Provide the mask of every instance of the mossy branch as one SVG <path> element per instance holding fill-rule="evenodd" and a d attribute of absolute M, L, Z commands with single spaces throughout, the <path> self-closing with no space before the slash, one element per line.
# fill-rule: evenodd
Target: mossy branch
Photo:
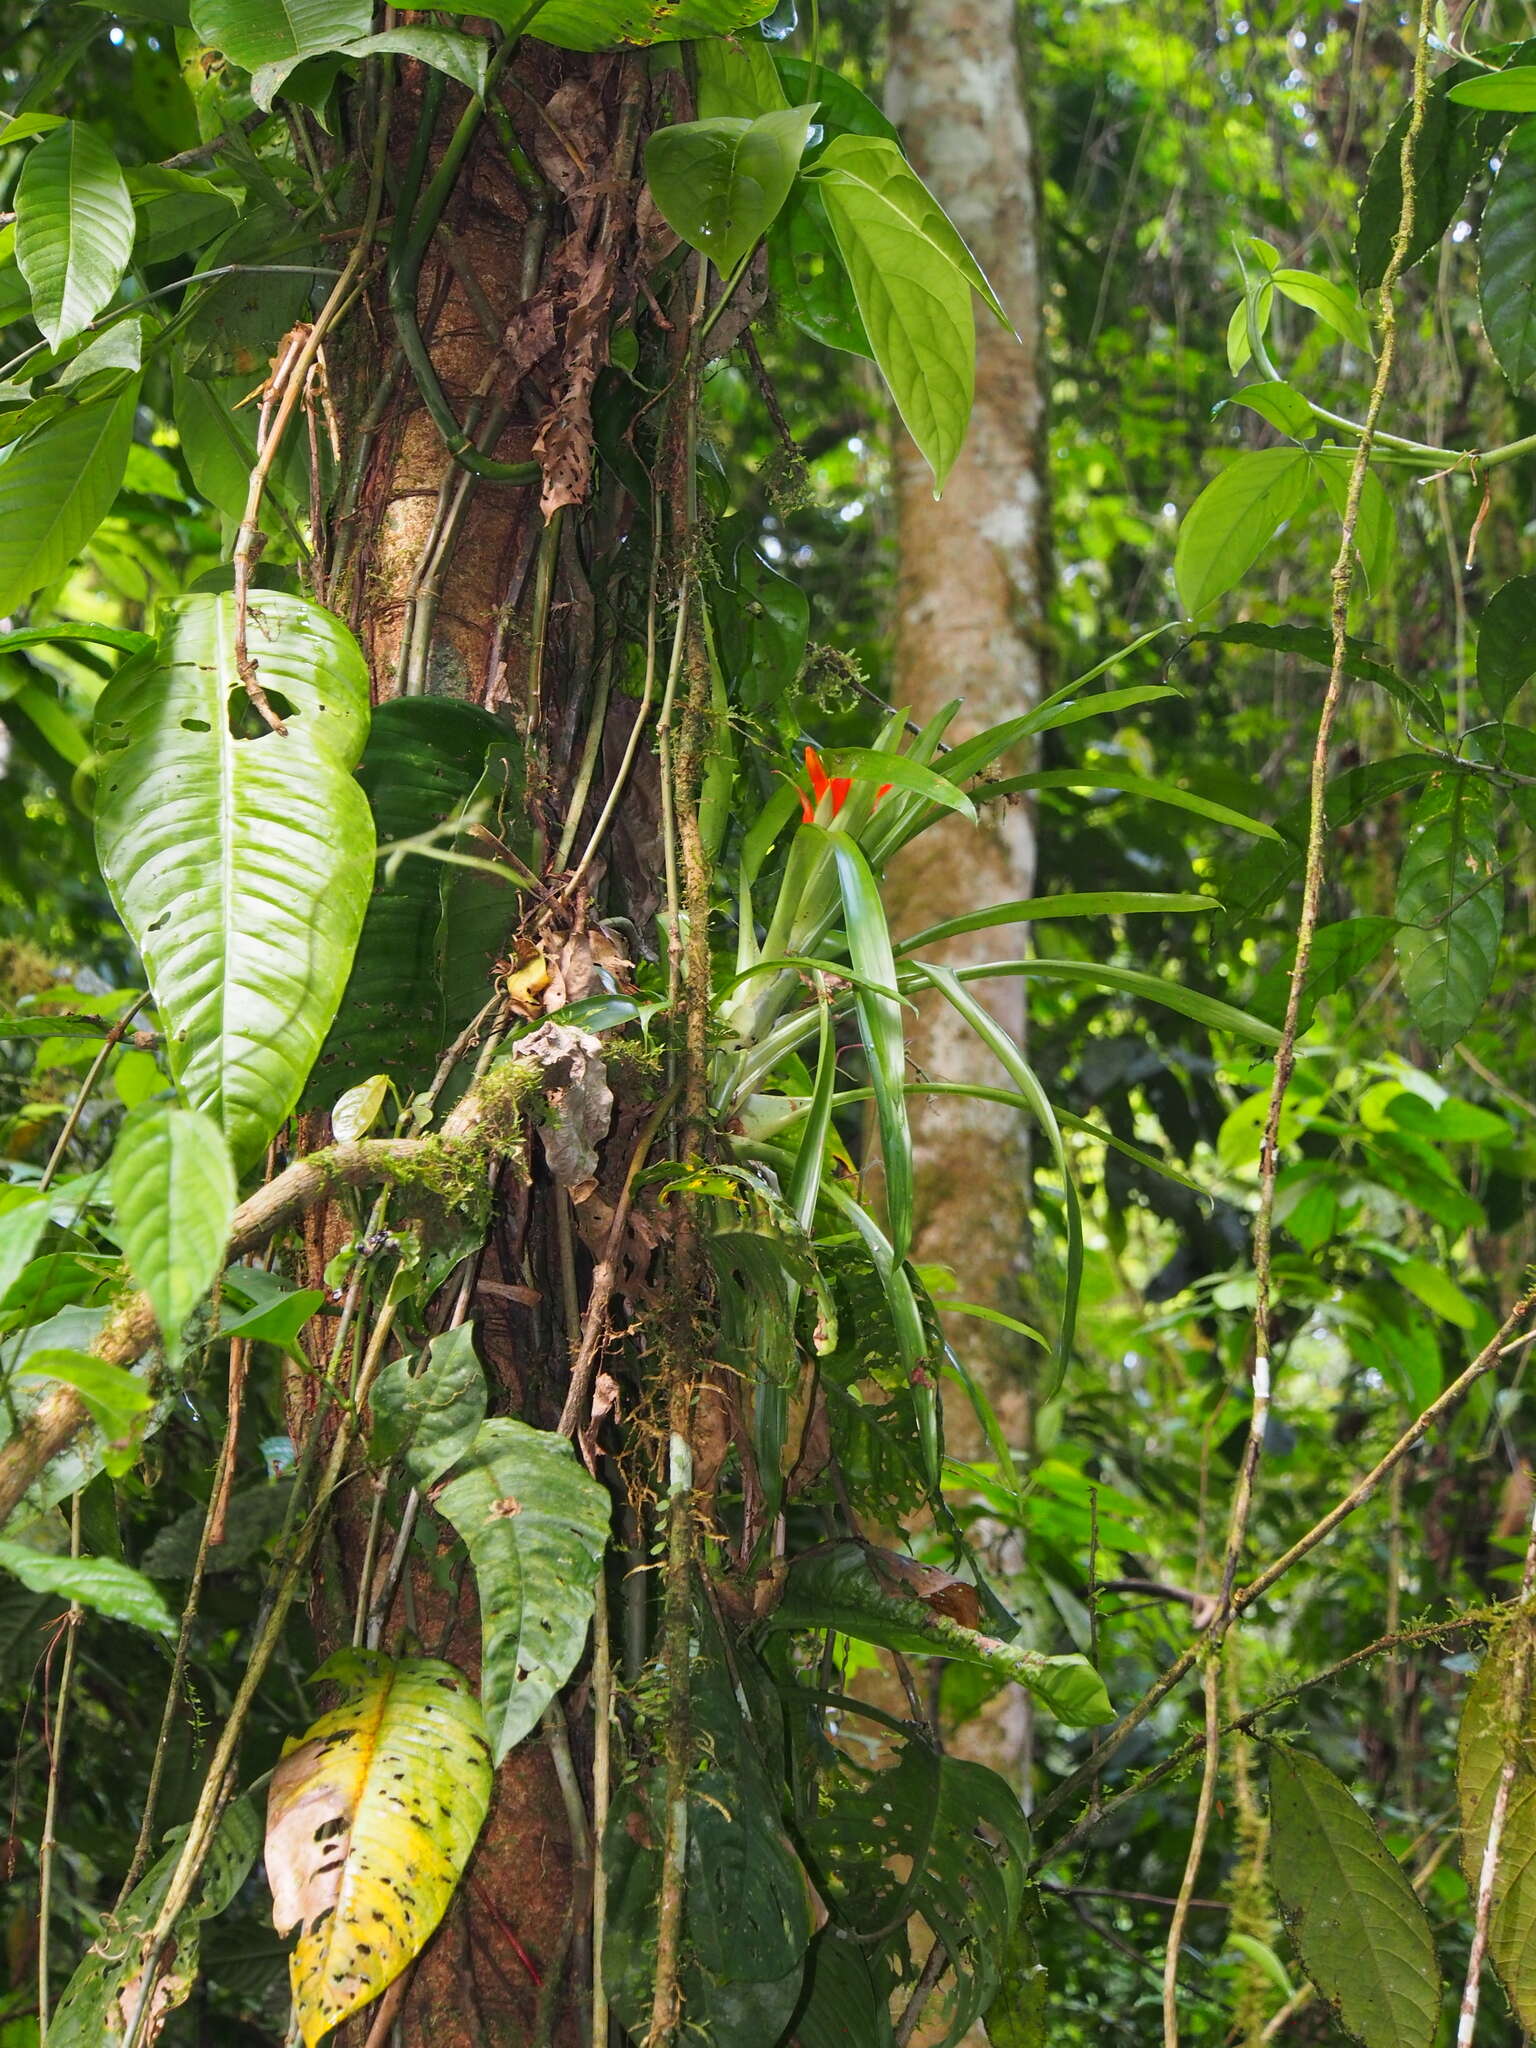
<path fill-rule="evenodd" d="M 537 1084 L 537 1069 L 517 1060 L 498 1063 L 449 1115 L 440 1131 L 417 1138 L 364 1140 L 334 1145 L 296 1161 L 237 1208 L 226 1251 L 226 1263 L 262 1248 L 274 1234 L 342 1188 L 393 1182 L 426 1186 L 455 1203 L 480 1190 L 487 1156 L 516 1146 L 521 1103 Z M 46 1395 L 13 1438 L 0 1449 L 0 1527 L 5 1524 L 48 1463 L 70 1446 L 91 1418 L 75 1389 L 60 1385 Z M 156 1323 L 147 1296 L 135 1292 L 112 1312 L 93 1349 L 94 1356 L 111 1365 L 130 1366 L 155 1341 Z"/>

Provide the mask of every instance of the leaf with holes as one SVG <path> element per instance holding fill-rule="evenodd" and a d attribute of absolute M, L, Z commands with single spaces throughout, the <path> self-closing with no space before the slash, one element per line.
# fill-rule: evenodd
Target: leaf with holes
<path fill-rule="evenodd" d="M 234 1170 L 219 1126 L 206 1115 L 166 1105 L 154 1105 L 134 1113 L 125 1121 L 113 1150 L 109 1178 L 122 1249 L 135 1279 L 148 1297 L 169 1356 L 179 1355 L 183 1327 L 222 1269 L 238 1190 Z"/>
<path fill-rule="evenodd" d="M 70 120 L 46 135 L 28 154 L 16 191 L 16 260 L 31 291 L 34 319 L 52 348 L 81 333 L 114 297 L 126 269 L 135 236 L 135 212 L 124 176 L 109 146 L 87 125 Z"/>
<path fill-rule="evenodd" d="M 610 1495 L 581 1467 L 568 1440 L 507 1417 L 482 1423 L 469 1453 L 436 1498 L 435 1507 L 465 1541 L 475 1573 L 482 1623 L 482 1694 L 496 1763 L 527 1733 L 572 1672 L 585 1646 L 610 1520 Z"/>
<path fill-rule="evenodd" d="M 1479 294 L 1484 328 L 1489 344 L 1511 385 L 1519 391 L 1536 379 L 1536 121 L 1527 121 L 1509 138 L 1483 214 L 1479 236 Z"/>
<path fill-rule="evenodd" d="M 131 441 L 138 386 L 134 379 L 120 393 L 73 406 L 10 444 L 0 455 L 0 616 L 14 611 L 38 590 L 59 578 L 76 558 L 108 512 L 123 480 Z"/>
<path fill-rule="evenodd" d="M 145 1950 L 180 1856 L 185 1827 L 170 1831 L 168 1848 L 111 1916 L 110 1931 L 90 1949 L 74 1973 L 51 2018 L 47 2035 L 52 2048 L 123 2048 L 137 2003 Z M 158 1981 L 141 2041 L 153 2041 L 170 2012 L 186 2001 L 197 1981 L 200 1924 L 223 1913 L 234 1901 L 254 1863 L 261 1838 L 257 1814 L 249 1798 L 239 1798 L 224 1811 L 192 1898 L 174 1924 L 174 1954 Z"/>
<path fill-rule="evenodd" d="M 306 2048 L 374 2000 L 418 1955 L 451 1901 L 488 1811 L 492 1773 L 481 1710 L 461 1672 L 448 1663 L 344 1649 L 328 1660 L 314 1678 L 344 1686 L 348 1697 L 287 1748 L 272 1777 L 267 1806 L 265 1861 L 278 1935 L 299 1931 L 289 1964 L 293 1996 Z"/>
<path fill-rule="evenodd" d="M 1508 1751 L 1506 1739 L 1515 1705 L 1516 1661 L 1523 1649 L 1530 1662 L 1523 1720 L 1513 1747 L 1515 1762 L 1492 1897 L 1489 1943 L 1492 1960 L 1525 2029 L 1536 2027 L 1536 1766 L 1532 1762 L 1532 1738 L 1536 1733 L 1536 1702 L 1528 1679 L 1536 1660 L 1530 1622 L 1515 1619 L 1494 1639 L 1470 1686 L 1462 1712 L 1458 1743 L 1457 1788 L 1460 1809 L 1462 1866 L 1474 1898 L 1477 1894 L 1492 1808 Z"/>
<path fill-rule="evenodd" d="M 373 829 L 365 797 L 351 774 L 368 730 L 368 673 L 355 641 L 340 622 L 302 598 L 258 591 L 250 607 L 249 648 L 264 687 L 285 716 L 286 732 L 239 730 L 244 693 L 235 666 L 235 602 L 229 596 L 186 596 L 166 608 L 158 650 L 120 670 L 97 703 L 96 748 L 103 758 L 96 810 L 97 851 L 113 899 L 142 956 L 164 1026 L 172 1074 L 189 1102 L 219 1124 L 238 1168 L 252 1164 L 295 1104 L 339 1002 L 367 904 L 372 875 Z"/>
<path fill-rule="evenodd" d="M 1439 2028 L 1440 1975 L 1427 1917 L 1399 1863 L 1385 1849 L 1368 1814 L 1332 1773 L 1312 1758 L 1277 1746 L 1270 1751 L 1271 1871 L 1281 1911 L 1307 1974 L 1345 2029 L 1369 2048 L 1432 2048 Z"/>
<path fill-rule="evenodd" d="M 197 38 L 248 71 L 337 49 L 369 36 L 372 12 L 367 0 L 194 0 L 190 23 Z"/>
<path fill-rule="evenodd" d="M 1446 1053 L 1476 1021 L 1490 987 L 1497 959 L 1504 912 L 1504 884 L 1499 871 L 1494 800 L 1486 782 L 1471 773 L 1435 774 L 1413 809 L 1408 842 L 1399 869 L 1395 914 L 1400 923 L 1395 948 L 1402 985 L 1417 1026 L 1437 1052 Z"/>
<path fill-rule="evenodd" d="M 918 1739 L 909 1739 L 894 1767 L 867 1771 L 845 1756 L 819 1782 L 817 1808 L 799 1827 L 800 1847 L 835 1925 L 852 1931 L 877 1982 L 884 1968 L 906 1957 L 905 1924 L 920 1915 L 944 1951 L 954 1979 L 941 2034 L 924 2036 L 943 2048 L 958 2041 L 993 2001 L 1001 1986 L 1003 1965 L 1021 1912 L 1031 1851 L 1028 1825 L 1015 1793 L 1000 1776 L 978 1764 L 934 1753 Z"/>

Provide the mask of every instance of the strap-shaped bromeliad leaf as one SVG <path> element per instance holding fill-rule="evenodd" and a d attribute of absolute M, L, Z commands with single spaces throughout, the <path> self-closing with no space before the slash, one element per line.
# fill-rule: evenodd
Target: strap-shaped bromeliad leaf
<path fill-rule="evenodd" d="M 368 674 L 361 652 L 344 624 L 301 598 L 263 590 L 251 600 L 248 641 L 263 686 L 287 729 L 249 731 L 235 658 L 235 600 L 230 596 L 188 596 L 167 608 L 157 649 L 120 670 L 99 700 L 95 738 L 103 762 L 96 811 L 97 850 L 113 899 L 140 953 L 165 1027 L 171 1068 L 189 1104 L 220 1123 L 238 1167 L 252 1163 L 295 1104 L 344 989 L 372 881 L 374 833 L 367 802 L 351 771 L 361 755 L 369 724 Z"/>
<path fill-rule="evenodd" d="M 482 1711 L 470 1685 L 454 1666 L 431 1659 L 392 1660 L 376 1653 L 346 1650 L 334 1655 L 316 1676 L 347 1686 L 350 1696 L 289 1747 L 273 1776 L 268 1800 L 265 1860 L 278 1933 L 301 1930 L 289 1962 L 293 1994 L 305 2048 L 375 1999 L 413 1961 L 437 1926 L 453 1895 L 488 1810 L 492 1773 Z"/>

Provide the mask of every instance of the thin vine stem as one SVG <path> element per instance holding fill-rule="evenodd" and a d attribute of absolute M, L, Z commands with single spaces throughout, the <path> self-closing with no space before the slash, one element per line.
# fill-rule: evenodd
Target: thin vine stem
<path fill-rule="evenodd" d="M 68 1711 L 71 1697 L 78 1632 L 84 1611 L 78 1601 L 71 1602 L 64 1620 L 65 1646 L 51 1735 L 46 1797 L 39 1857 L 39 1898 L 37 1922 L 38 2048 L 46 2048 L 50 2011 L 50 1931 L 53 1882 L 57 1843 L 55 1835 Z M 81 1553 L 81 1498 L 77 1491 L 71 1502 L 70 1557 L 77 1560 Z"/>

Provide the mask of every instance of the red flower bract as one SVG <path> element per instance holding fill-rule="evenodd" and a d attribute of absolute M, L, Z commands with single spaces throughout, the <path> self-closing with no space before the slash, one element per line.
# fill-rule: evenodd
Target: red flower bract
<path fill-rule="evenodd" d="M 829 777 L 824 770 L 817 749 L 808 745 L 805 751 L 805 763 L 811 786 L 811 795 L 801 791 L 802 818 L 805 823 L 813 822 L 822 797 L 830 790 L 832 799 L 831 812 L 835 818 L 846 801 L 852 786 L 852 777 Z M 877 805 L 893 786 L 887 782 L 878 789 L 874 800 Z"/>

